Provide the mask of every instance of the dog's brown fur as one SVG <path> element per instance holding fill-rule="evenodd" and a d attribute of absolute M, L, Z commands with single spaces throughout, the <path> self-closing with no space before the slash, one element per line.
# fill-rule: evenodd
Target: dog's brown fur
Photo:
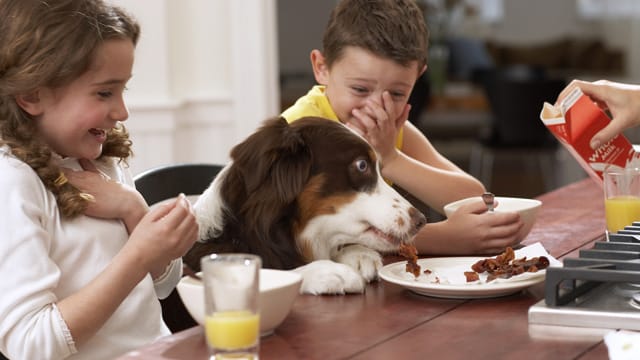
<path fill-rule="evenodd" d="M 298 120 L 290 124 L 281 118 L 270 119 L 252 135 L 231 150 L 232 163 L 220 175 L 219 200 L 224 209 L 222 226 L 219 233 L 209 234 L 194 246 L 184 258 L 185 263 L 194 270 L 199 270 L 201 257 L 214 252 L 244 252 L 257 254 L 262 257 L 264 267 L 280 269 L 292 269 L 314 260 L 313 249 L 295 240 L 310 220 L 319 215 L 335 213 L 342 205 L 350 202 L 358 192 L 372 191 L 378 180 L 376 166 L 377 156 L 366 141 L 341 124 L 326 119 L 310 117 Z M 412 209 L 418 229 L 424 224 L 424 217 L 417 209 Z M 354 164 L 363 159 L 368 165 L 367 171 L 359 171 Z"/>

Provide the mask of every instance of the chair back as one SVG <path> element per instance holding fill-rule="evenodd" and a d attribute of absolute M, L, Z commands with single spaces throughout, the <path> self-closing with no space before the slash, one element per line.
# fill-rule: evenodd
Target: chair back
<path fill-rule="evenodd" d="M 174 197 L 182 193 L 186 195 L 198 195 L 204 192 L 218 173 L 222 170 L 223 166 L 215 164 L 195 163 L 183 163 L 161 166 L 147 170 L 135 176 L 134 180 L 136 188 L 143 196 L 149 205 L 155 204 L 160 201 Z"/>
<path fill-rule="evenodd" d="M 554 102 L 558 95 L 566 85 L 565 80 L 549 77 L 541 70 L 533 68 L 529 69 L 519 67 L 510 69 L 496 70 L 484 74 L 483 83 L 493 115 L 492 133 L 487 145 L 504 146 L 556 146 L 557 142 L 538 117 L 544 102 Z"/>

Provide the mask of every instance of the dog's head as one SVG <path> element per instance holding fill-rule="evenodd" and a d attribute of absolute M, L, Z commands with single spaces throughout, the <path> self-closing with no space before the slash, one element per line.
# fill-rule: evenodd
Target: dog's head
<path fill-rule="evenodd" d="M 213 242 L 234 242 L 233 251 L 247 251 L 261 255 L 266 267 L 291 268 L 313 260 L 329 258 L 332 250 L 347 244 L 361 244 L 379 251 L 395 251 L 401 242 L 408 241 L 426 221 L 423 215 L 396 192 L 381 178 L 375 152 L 365 140 L 340 123 L 320 118 L 308 117 L 289 124 L 282 118 L 271 119 L 231 151 L 232 162 L 220 173 L 210 189 L 195 203 L 203 237 L 214 238 Z"/>

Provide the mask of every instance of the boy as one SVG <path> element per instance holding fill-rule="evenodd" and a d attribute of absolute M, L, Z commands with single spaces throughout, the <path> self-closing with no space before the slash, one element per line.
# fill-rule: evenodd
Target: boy
<path fill-rule="evenodd" d="M 444 204 L 467 197 L 481 195 L 485 190 L 481 183 L 442 156 L 419 130 L 407 121 L 410 107 L 407 103 L 415 82 L 427 68 L 428 35 L 422 12 L 414 0 L 341 0 L 332 12 L 323 39 L 323 51 L 312 49 L 310 57 L 317 85 L 281 115 L 290 123 L 304 116 L 318 116 L 341 122 L 359 133 L 372 145 L 380 157 L 382 176 L 442 214 Z M 447 220 L 426 225 L 415 238 L 415 245 L 421 253 L 456 255 L 465 254 L 487 254 L 500 253 L 505 247 L 516 245 L 520 240 L 516 236 L 523 223 L 516 213 L 487 213 L 485 205 L 480 202 L 461 208 Z"/>

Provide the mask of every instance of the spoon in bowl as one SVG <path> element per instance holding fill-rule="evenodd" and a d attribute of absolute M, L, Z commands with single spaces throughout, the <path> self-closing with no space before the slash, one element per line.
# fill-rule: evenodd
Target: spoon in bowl
<path fill-rule="evenodd" d="M 482 196 L 482 199 L 487 207 L 487 209 L 489 212 L 493 212 L 494 210 L 494 201 L 495 197 L 493 193 L 489 192 L 485 192 Z"/>

